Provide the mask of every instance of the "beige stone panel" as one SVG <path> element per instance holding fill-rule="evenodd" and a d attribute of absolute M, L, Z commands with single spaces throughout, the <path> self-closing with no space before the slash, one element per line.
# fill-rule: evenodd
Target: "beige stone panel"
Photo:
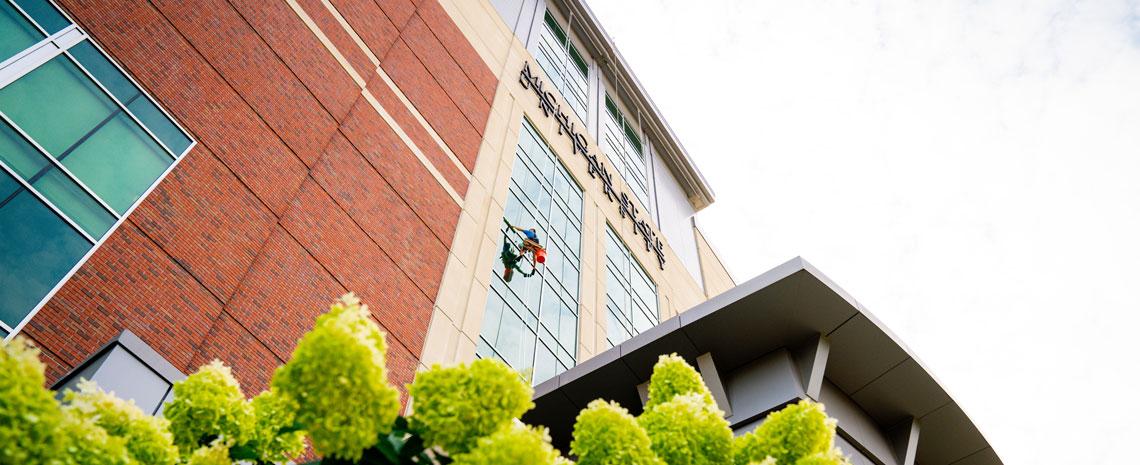
<path fill-rule="evenodd" d="M 502 241 L 502 227 L 505 226 L 502 221 L 505 213 L 505 206 L 497 200 L 491 199 L 484 223 L 483 233 L 485 237 L 494 239 L 496 241 Z"/>
<path fill-rule="evenodd" d="M 500 163 L 496 182 L 492 191 L 492 198 L 504 206 L 508 197 L 509 183 L 510 182 L 514 159 L 512 150 L 511 152 L 512 156 L 508 158 L 504 157 Z"/>
<path fill-rule="evenodd" d="M 458 339 L 458 343 L 453 363 L 468 363 L 476 359 L 476 343 L 470 338 L 465 335 L 461 334 Z"/>
<path fill-rule="evenodd" d="M 484 236 L 478 252 L 479 257 L 474 268 L 474 277 L 481 285 L 485 287 L 489 286 L 490 273 L 492 271 L 494 260 L 498 259 L 501 246 L 500 239 L 493 239 Z"/>
<path fill-rule="evenodd" d="M 458 343 L 460 331 L 447 317 L 441 310 L 437 309 L 433 314 L 428 330 L 420 360 L 422 366 L 430 366 L 434 363 L 448 364 L 452 362 Z"/>
<path fill-rule="evenodd" d="M 465 314 L 460 327 L 462 332 L 472 339 L 477 338 L 480 333 L 488 297 L 489 289 L 481 282 L 473 279 L 466 306 Z"/>
<path fill-rule="evenodd" d="M 449 254 L 440 285 L 440 289 L 435 304 L 435 308 L 445 313 L 450 320 L 457 321 L 461 318 L 463 310 L 466 304 L 471 272 L 454 254 Z"/>
<path fill-rule="evenodd" d="M 464 215 L 471 217 L 473 222 L 482 222 L 486 217 L 490 206 L 491 200 L 489 192 L 487 188 L 474 183 L 469 186 L 464 208 Z M 476 231 L 483 230 L 477 226 Z"/>
<path fill-rule="evenodd" d="M 480 241 L 479 226 L 478 222 L 465 208 L 460 214 L 450 252 L 464 265 L 469 268 L 475 264 L 477 257 L 477 247 Z"/>

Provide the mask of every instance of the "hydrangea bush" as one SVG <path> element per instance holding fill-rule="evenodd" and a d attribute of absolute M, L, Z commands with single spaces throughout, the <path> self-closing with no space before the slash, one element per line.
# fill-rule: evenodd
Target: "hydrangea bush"
<path fill-rule="evenodd" d="M 577 456 L 579 465 L 664 465 L 652 449 L 649 436 L 634 417 L 624 408 L 615 403 L 598 399 L 593 401 L 579 413 L 574 428 L 570 451 Z"/>
<path fill-rule="evenodd" d="M 190 453 L 201 447 L 211 445 L 217 440 L 230 446 L 246 439 L 252 426 L 252 411 L 230 369 L 218 360 L 214 360 L 172 387 L 175 398 L 164 407 L 164 416 L 170 420 L 174 443 L 183 453 Z"/>
<path fill-rule="evenodd" d="M 736 439 L 734 464 L 743 465 L 772 458 L 776 464 L 817 465 L 841 465 L 847 461 L 834 446 L 834 440 L 836 423 L 826 415 L 823 404 L 804 400 L 769 415 L 762 424 L 753 431 Z"/>
<path fill-rule="evenodd" d="M 67 465 L 263 465 L 294 462 L 304 453 L 306 440 L 313 445 L 313 454 L 326 457 L 310 464 L 447 465 L 574 465 L 551 445 L 547 429 L 524 425 L 518 418 L 533 406 L 530 384 L 500 361 L 485 360 L 449 367 L 436 366 L 421 372 L 407 388 L 415 411 L 407 417 L 399 416 L 399 394 L 387 379 L 385 337 L 358 299 L 350 294 L 338 299 L 298 344 L 290 361 L 275 372 L 268 390 L 248 400 L 229 368 L 215 360 L 174 386 L 174 399 L 164 407 L 165 418 L 153 417 L 85 380 L 59 402 L 44 387 L 44 367 L 35 348 L 18 336 L 0 349 L 0 463 Z M 616 403 L 596 399 L 576 417 L 570 450 L 582 465 L 697 465 L 734 463 L 738 465 L 848 465 L 834 445 L 835 422 L 827 417 L 821 404 L 804 401 L 771 415 L 757 430 L 734 440 L 728 424 L 696 370 L 676 355 L 661 356 L 652 373 L 646 410 L 637 418 Z"/>
<path fill-rule="evenodd" d="M 388 382 L 385 364 L 386 344 L 384 335 L 370 318 L 367 309 L 354 295 L 348 294 L 334 303 L 329 312 L 318 317 L 314 328 L 300 340 L 290 361 L 275 372 L 271 383 L 272 387 L 297 401 L 296 420 L 303 424 L 318 454 L 353 460 L 360 459 L 363 450 L 376 442 L 379 434 L 389 432 L 400 408 L 398 391 Z"/>
<path fill-rule="evenodd" d="M 488 359 L 481 359 L 467 365 L 445 368 L 435 365 L 432 369 L 419 374 L 409 388 L 409 395 L 415 399 L 414 412 L 409 419 L 410 427 L 420 432 L 427 443 L 439 445 L 451 453 L 462 453 L 470 450 L 479 438 L 489 435 L 504 427 L 533 407 L 531 386 L 520 382 L 518 373 L 501 363 Z"/>
<path fill-rule="evenodd" d="M 657 405 L 672 400 L 675 396 L 687 394 L 695 394 L 705 403 L 711 406 L 715 406 L 715 401 L 700 375 L 682 358 L 675 354 L 661 355 L 653 370 L 648 391 L 648 399 L 645 406 L 647 410 Z"/>

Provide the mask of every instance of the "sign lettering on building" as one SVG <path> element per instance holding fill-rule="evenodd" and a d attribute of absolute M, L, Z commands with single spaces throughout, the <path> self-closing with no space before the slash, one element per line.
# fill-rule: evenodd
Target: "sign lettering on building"
<path fill-rule="evenodd" d="M 538 106 L 546 117 L 553 117 L 558 124 L 558 134 L 567 136 L 571 142 L 573 154 L 583 156 L 587 164 L 587 171 L 591 178 L 600 179 L 602 191 L 609 201 L 618 203 L 620 216 L 624 219 L 629 219 L 634 227 L 634 232 L 642 237 L 646 251 L 653 252 L 656 256 L 660 269 L 664 269 L 665 260 L 664 245 L 648 222 L 643 219 L 638 218 L 639 212 L 635 203 L 626 192 L 619 193 L 614 189 L 613 179 L 604 162 L 595 154 L 589 152 L 585 135 L 579 132 L 567 113 L 562 111 L 562 105 L 558 102 L 554 93 L 544 90 L 544 83 L 539 76 L 533 73 L 527 61 L 521 72 L 519 81 L 523 88 L 532 90 L 538 98 Z"/>

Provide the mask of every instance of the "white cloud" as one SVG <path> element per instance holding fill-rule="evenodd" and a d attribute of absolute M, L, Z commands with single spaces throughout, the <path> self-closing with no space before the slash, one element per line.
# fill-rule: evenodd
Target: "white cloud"
<path fill-rule="evenodd" d="M 905 2 L 813 1 L 776 2 L 592 1 L 591 5 L 718 193 L 718 201 L 698 218 L 740 281 L 796 255 L 805 256 L 867 305 L 921 357 L 980 426 L 1006 463 L 1125 463 L 1134 459 L 1130 441 L 1139 436 L 1140 357 L 1132 333 L 1140 321 L 1140 297 L 1133 295 L 1140 279 L 1140 26 L 1140 1 Z"/>

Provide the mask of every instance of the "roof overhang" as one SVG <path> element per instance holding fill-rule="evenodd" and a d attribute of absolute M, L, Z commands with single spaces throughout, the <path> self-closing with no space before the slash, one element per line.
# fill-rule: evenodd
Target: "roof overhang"
<path fill-rule="evenodd" d="M 612 40 L 602 27 L 594 14 L 583 0 L 551 0 L 551 4 L 572 19 L 571 26 L 597 61 L 601 70 L 618 88 L 619 96 L 642 116 L 641 120 L 644 128 L 655 143 L 654 148 L 682 186 L 695 211 L 700 211 L 716 200 L 714 193 L 692 159 L 632 71 L 629 65 L 614 45 Z"/>
<path fill-rule="evenodd" d="M 526 422 L 548 426 L 557 445 L 566 445 L 577 412 L 596 397 L 617 401 L 636 414 L 642 407 L 636 386 L 647 381 L 659 354 L 677 353 L 690 361 L 703 354 L 711 354 L 720 373 L 731 372 L 774 351 L 800 344 L 806 338 L 824 336 L 830 346 L 823 376 L 868 415 L 882 432 L 914 420 L 921 425 L 913 463 L 928 465 L 1001 465 L 999 458 L 969 418 L 909 349 L 854 299 L 806 261 L 797 257 L 594 357 L 536 387 L 536 408 L 523 417 Z"/>

